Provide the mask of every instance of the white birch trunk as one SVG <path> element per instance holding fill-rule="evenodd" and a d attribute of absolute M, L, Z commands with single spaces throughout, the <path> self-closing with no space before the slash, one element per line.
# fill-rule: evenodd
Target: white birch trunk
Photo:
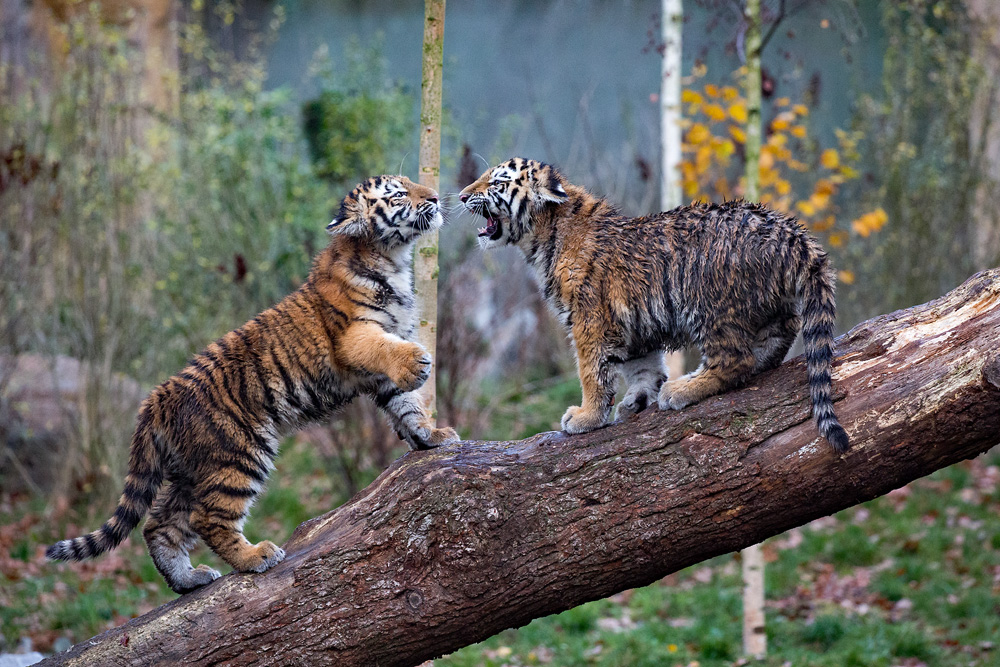
<path fill-rule="evenodd" d="M 745 70 L 745 88 L 748 115 L 746 138 L 745 198 L 751 201 L 759 201 L 759 165 L 761 145 L 761 104 L 761 42 L 762 38 L 760 0 L 746 0 L 744 8 L 746 65 Z M 761 658 L 766 655 L 766 642 L 764 600 L 764 563 L 760 544 L 745 548 L 742 552 L 743 600 L 743 649 L 746 656 Z"/>
<path fill-rule="evenodd" d="M 681 174 L 680 165 L 682 160 L 681 97 L 682 41 L 683 13 L 682 0 L 662 0 L 662 37 L 663 45 L 660 98 L 661 124 L 661 158 L 660 209 L 665 212 L 682 204 Z M 683 372 L 683 352 L 668 353 L 665 358 L 669 377 L 677 379 Z"/>

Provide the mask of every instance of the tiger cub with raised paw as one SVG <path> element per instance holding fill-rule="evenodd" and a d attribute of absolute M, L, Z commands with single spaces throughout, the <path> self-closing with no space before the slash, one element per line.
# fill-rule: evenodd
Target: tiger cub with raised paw
<path fill-rule="evenodd" d="M 617 420 L 636 413 L 655 400 L 661 409 L 679 409 L 745 383 L 750 376 L 779 366 L 801 328 L 803 332 L 809 389 L 818 430 L 839 453 L 849 449 L 848 437 L 834 413 L 831 396 L 831 366 L 835 311 L 833 274 L 823 249 L 795 220 L 760 205 L 742 201 L 684 206 L 648 217 L 625 218 L 611 204 L 570 183 L 551 165 L 517 157 L 488 170 L 459 194 L 467 209 L 487 220 L 478 235 L 484 249 L 514 244 L 522 250 L 546 299 L 569 332 L 576 351 L 582 391 L 582 406 L 569 407 L 560 423 L 567 433 L 582 433 L 607 424 L 616 391 L 615 370 L 623 377 L 627 390 L 616 412 Z M 679 350 L 691 343 L 701 349 L 703 363 L 696 371 L 676 379 L 666 379 L 663 350 Z"/>
<path fill-rule="evenodd" d="M 284 551 L 270 540 L 251 545 L 241 531 L 253 500 L 263 489 L 276 455 L 280 435 L 308 423 L 323 420 L 358 394 L 370 394 L 411 449 L 425 449 L 459 441 L 452 428 L 435 428 L 421 398 L 414 391 L 428 379 L 432 357 L 414 339 L 415 323 L 411 252 L 416 237 L 443 224 L 437 193 L 400 176 L 378 176 L 359 184 L 342 202 L 336 218 L 326 227 L 333 239 L 316 258 L 306 283 L 284 300 L 208 346 L 177 375 L 155 388 L 140 406 L 124 488 L 114 515 L 98 531 L 49 546 L 45 556 L 54 560 L 83 560 L 117 547 L 149 510 L 143 533 L 155 565 L 174 591 L 184 593 L 215 580 L 220 573 L 204 565 L 193 567 L 188 556 L 198 537 L 238 572 L 263 572 L 284 559 Z"/>

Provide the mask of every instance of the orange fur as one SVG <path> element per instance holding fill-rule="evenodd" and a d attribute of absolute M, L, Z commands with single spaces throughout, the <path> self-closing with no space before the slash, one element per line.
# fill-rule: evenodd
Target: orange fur
<path fill-rule="evenodd" d="M 268 540 L 252 546 L 241 531 L 254 498 L 264 489 L 282 433 L 324 418 L 360 393 L 371 395 L 412 449 L 427 448 L 458 441 L 453 428 L 436 429 L 416 390 L 428 378 L 431 360 L 425 350 L 412 340 L 415 326 L 411 260 L 412 243 L 420 234 L 441 224 L 437 193 L 400 176 L 380 176 L 361 184 L 344 199 L 337 217 L 327 226 L 332 236 L 329 246 L 316 258 L 307 283 L 276 305 L 209 345 L 178 374 L 155 388 L 140 409 L 123 493 L 113 516 L 98 531 L 50 546 L 48 558 L 81 560 L 116 547 L 150 510 L 143 533 L 156 566 L 174 591 L 185 592 L 214 580 L 220 574 L 204 566 L 192 567 L 187 553 L 199 537 L 236 571 L 261 572 L 281 561 L 285 552 Z"/>
<path fill-rule="evenodd" d="M 848 438 L 832 410 L 830 373 L 835 315 L 832 272 L 823 249 L 793 219 L 756 204 L 730 201 L 721 205 L 697 204 L 646 217 L 626 218 L 606 201 L 565 180 L 551 165 L 517 157 L 488 170 L 459 194 L 468 209 L 488 222 L 478 231 L 483 248 L 517 245 L 533 269 L 543 294 L 570 333 L 576 349 L 583 405 L 569 407 L 561 421 L 565 431 L 578 434 L 607 424 L 616 390 L 616 372 L 624 378 L 628 390 L 616 413 L 619 419 L 636 413 L 655 401 L 662 409 L 678 409 L 742 384 L 752 375 L 779 365 L 801 327 L 806 350 L 807 370 L 813 409 L 819 430 L 840 453 L 848 448 Z M 683 377 L 667 380 L 661 352 L 689 345 L 701 348 L 703 367 Z"/>

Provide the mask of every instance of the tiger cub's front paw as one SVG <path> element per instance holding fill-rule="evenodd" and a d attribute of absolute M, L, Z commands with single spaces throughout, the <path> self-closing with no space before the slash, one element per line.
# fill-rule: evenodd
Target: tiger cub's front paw
<path fill-rule="evenodd" d="M 561 421 L 561 426 L 564 431 L 569 434 L 575 434 L 588 432 L 600 428 L 606 424 L 607 420 L 607 415 L 589 411 L 579 406 L 572 406 L 568 408 Z"/>
<path fill-rule="evenodd" d="M 405 439 L 412 450 L 425 450 L 459 442 L 460 438 L 456 431 L 452 427 L 436 428 L 435 429 L 421 428 L 409 434 Z"/>
<path fill-rule="evenodd" d="M 430 375 L 432 360 L 430 354 L 420 345 L 416 343 L 411 343 L 403 349 L 403 356 L 400 360 L 396 373 L 389 377 L 397 387 L 405 392 L 414 391 L 423 385 Z"/>

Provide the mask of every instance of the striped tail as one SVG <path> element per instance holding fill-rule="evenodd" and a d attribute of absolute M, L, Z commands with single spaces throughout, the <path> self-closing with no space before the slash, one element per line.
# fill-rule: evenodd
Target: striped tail
<path fill-rule="evenodd" d="M 138 524 L 149 508 L 162 482 L 163 474 L 161 458 L 156 449 L 149 406 L 145 403 L 139 414 L 137 427 L 132 439 L 128 472 L 123 492 L 113 515 L 100 529 L 80 537 L 60 541 L 46 549 L 46 558 L 50 560 L 82 560 L 91 558 L 117 547 Z"/>
<path fill-rule="evenodd" d="M 835 322 L 834 280 L 828 265 L 827 256 L 821 252 L 810 263 L 805 283 L 802 288 L 803 304 L 803 339 L 807 364 L 807 375 L 814 416 L 818 430 L 833 446 L 837 453 L 845 453 L 850 445 L 847 434 L 839 422 L 834 412 L 831 395 L 831 363 L 833 356 L 833 337 Z"/>

